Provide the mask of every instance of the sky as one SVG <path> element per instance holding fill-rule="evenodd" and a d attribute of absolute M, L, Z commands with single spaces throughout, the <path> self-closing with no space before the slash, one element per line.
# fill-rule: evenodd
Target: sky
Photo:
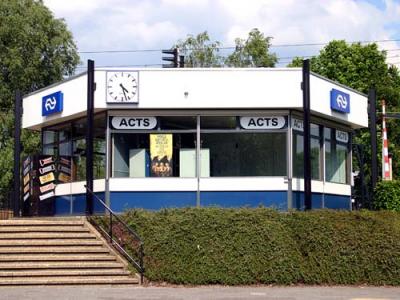
<path fill-rule="evenodd" d="M 246 38 L 251 29 L 257 28 L 267 36 L 273 37 L 270 51 L 276 53 L 280 60 L 278 66 L 285 66 L 295 56 L 307 56 L 316 55 L 326 42 L 336 39 L 344 39 L 349 42 L 358 41 L 386 41 L 377 43 L 381 49 L 388 50 L 388 62 L 400 66 L 400 0 L 67 0 L 44 0 L 45 5 L 53 12 L 56 18 L 63 18 L 72 33 L 83 61 L 77 72 L 84 70 L 87 59 L 94 59 L 96 66 L 161 66 L 161 49 L 168 49 L 179 40 L 186 38 L 188 34 L 195 35 L 206 30 L 212 40 L 220 41 L 223 47 L 233 47 L 235 38 Z M 119 51 L 126 50 L 131 52 L 95 53 L 86 52 Z M 229 54 L 229 50 L 222 50 L 221 54 Z M 317 43 L 323 45 L 300 45 Z"/>

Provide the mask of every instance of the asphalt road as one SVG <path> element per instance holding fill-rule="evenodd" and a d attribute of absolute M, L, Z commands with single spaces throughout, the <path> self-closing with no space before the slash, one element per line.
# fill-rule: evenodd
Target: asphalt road
<path fill-rule="evenodd" d="M 0 287 L 0 299 L 21 299 L 26 300 L 35 299 L 56 300 L 67 299 L 76 300 L 80 299 L 89 300 L 94 299 L 109 300 L 116 299 L 120 300 L 135 299 L 144 299 L 149 300 L 164 299 L 168 300 L 173 299 L 188 299 L 192 300 L 219 299 L 252 299 L 256 300 L 260 299 L 273 300 L 296 300 L 300 299 L 311 300 L 385 300 L 400 299 L 400 287 L 345 287 L 341 286 L 333 287 L 238 287 L 213 286 L 197 287 L 193 288 L 185 287 L 121 287 L 77 286 L 59 286 L 49 287 L 40 286 L 36 287 Z"/>

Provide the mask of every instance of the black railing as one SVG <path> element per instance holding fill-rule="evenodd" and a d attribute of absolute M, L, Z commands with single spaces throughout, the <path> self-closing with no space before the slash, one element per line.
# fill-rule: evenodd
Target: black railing
<path fill-rule="evenodd" d="M 143 255 L 144 257 L 143 246 L 143 242 L 139 235 L 128 225 L 101 199 L 91 190 L 85 185 L 86 190 L 104 207 L 107 216 L 108 212 L 108 219 L 101 218 L 98 216 L 87 215 L 89 222 L 99 230 L 109 241 L 111 245 L 123 255 L 140 274 L 140 282 L 143 283 L 144 270 Z M 130 252 L 135 252 L 133 256 Z M 123 235 L 127 232 L 127 236 Z"/>

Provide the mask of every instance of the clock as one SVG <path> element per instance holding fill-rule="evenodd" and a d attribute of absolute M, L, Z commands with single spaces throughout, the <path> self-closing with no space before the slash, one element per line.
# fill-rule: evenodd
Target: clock
<path fill-rule="evenodd" d="M 107 101 L 109 103 L 138 103 L 138 72 L 126 71 L 114 71 L 112 72 L 107 72 L 107 81 L 106 85 Z"/>

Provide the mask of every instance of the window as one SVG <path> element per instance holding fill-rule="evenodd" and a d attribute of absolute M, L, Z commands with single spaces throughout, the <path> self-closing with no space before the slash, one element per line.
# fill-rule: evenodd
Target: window
<path fill-rule="evenodd" d="M 69 170 L 69 174 L 63 174 L 67 176 L 58 176 L 60 182 L 80 181 L 86 179 L 86 146 L 85 142 L 86 126 L 86 117 L 72 122 L 50 127 L 43 131 L 43 154 L 54 156 L 57 162 L 63 160 Z M 105 178 L 105 131 L 106 127 L 105 120 L 105 114 L 98 114 L 94 116 L 94 155 L 93 159 L 94 171 L 94 179 Z M 71 163 L 67 164 L 68 160 Z"/>
<path fill-rule="evenodd" d="M 245 130 L 238 127 L 238 116 L 205 116 L 200 118 L 200 154 L 197 148 L 197 117 L 191 116 L 180 117 L 172 116 L 157 117 L 158 128 L 138 131 L 132 130 L 123 132 L 115 130 L 112 134 L 113 145 L 112 152 L 112 177 L 184 177 L 193 178 L 197 177 L 196 165 L 199 154 L 200 177 L 247 176 L 285 176 L 287 172 L 286 157 L 287 153 L 286 149 L 287 139 L 286 130 Z"/>
<path fill-rule="evenodd" d="M 286 161 L 286 132 L 278 131 L 264 131 L 260 132 L 256 130 L 249 131 L 238 127 L 238 117 L 230 116 L 206 116 L 200 118 L 201 136 L 201 150 L 200 167 L 201 177 L 247 176 L 283 176 L 287 174 Z"/>
<path fill-rule="evenodd" d="M 325 173 L 326 181 L 330 182 L 341 183 L 345 184 L 349 182 L 348 177 L 348 133 L 346 133 L 329 128 L 324 128 L 325 148 L 325 166 L 326 170 Z M 338 140 L 337 133 L 344 133 L 347 138 L 343 141 Z"/>
<path fill-rule="evenodd" d="M 138 178 L 145 177 L 196 177 L 196 133 L 172 133 L 159 131 L 155 131 L 150 133 L 113 133 L 113 152 L 112 177 L 134 177 Z"/>
<path fill-rule="evenodd" d="M 311 148 L 311 154 L 310 152 L 311 160 L 311 178 L 315 180 L 321 180 L 321 167 L 320 160 L 321 162 L 320 130 L 320 126 L 315 124 L 310 125 L 311 142 L 310 140 Z M 293 176 L 299 178 L 304 178 L 304 134 L 302 131 L 298 131 L 294 129 L 293 132 Z"/>
<path fill-rule="evenodd" d="M 193 116 L 163 116 L 157 118 L 157 128 L 150 130 L 143 130 L 140 132 L 133 130 L 122 132 L 112 133 L 113 146 L 112 151 L 112 177 L 131 177 L 135 178 L 152 177 L 196 177 L 196 137 L 197 117 Z"/>
<path fill-rule="evenodd" d="M 222 116 L 224 117 L 216 116 L 203 116 L 205 117 L 201 117 L 201 121 L 200 123 L 201 129 L 235 129 L 237 125 L 237 122 L 236 117 L 227 116 L 229 117 Z"/>
<path fill-rule="evenodd" d="M 201 138 L 202 156 L 206 155 L 210 158 L 207 164 L 203 162 L 201 166 L 209 168 L 209 177 L 237 176 L 283 176 L 287 174 L 286 163 L 286 133 L 255 133 L 239 132 L 237 133 L 202 133 Z"/>

